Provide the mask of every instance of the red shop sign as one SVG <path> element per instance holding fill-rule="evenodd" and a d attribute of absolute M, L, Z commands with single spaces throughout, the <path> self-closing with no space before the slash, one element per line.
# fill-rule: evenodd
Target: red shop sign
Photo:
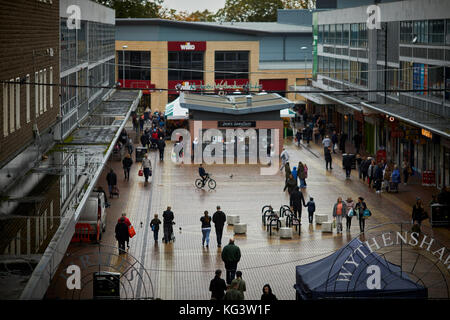
<path fill-rule="evenodd" d="M 168 43 L 168 51 L 206 51 L 206 42 L 204 41 L 198 42 L 186 41 L 188 42 L 170 41 Z"/>

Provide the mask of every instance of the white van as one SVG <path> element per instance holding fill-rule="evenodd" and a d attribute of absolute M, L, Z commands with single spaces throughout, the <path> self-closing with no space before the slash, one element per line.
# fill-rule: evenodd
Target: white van
<path fill-rule="evenodd" d="M 106 218 L 107 214 L 106 207 L 105 194 L 102 192 L 97 192 L 93 191 L 88 198 L 84 207 L 80 215 L 79 222 L 78 220 L 77 224 L 89 224 L 91 227 L 90 236 L 96 237 L 97 233 L 98 211 L 100 206 L 101 215 L 100 222 L 99 238 L 101 239 L 102 234 L 106 229 Z"/>

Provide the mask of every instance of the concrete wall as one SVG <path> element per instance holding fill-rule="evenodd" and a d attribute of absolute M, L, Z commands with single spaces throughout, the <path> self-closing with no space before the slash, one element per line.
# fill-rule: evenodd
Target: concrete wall
<path fill-rule="evenodd" d="M 99 4 L 93 1 L 81 0 L 59 0 L 60 13 L 61 17 L 68 18 L 73 14 L 73 10 L 71 7 L 68 13 L 69 7 L 73 5 L 80 7 L 81 20 L 92 21 L 102 23 L 111 24 L 115 24 L 115 11 L 108 7 Z"/>

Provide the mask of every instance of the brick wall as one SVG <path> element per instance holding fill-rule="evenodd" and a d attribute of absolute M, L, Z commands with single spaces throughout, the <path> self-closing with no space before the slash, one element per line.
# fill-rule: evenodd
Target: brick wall
<path fill-rule="evenodd" d="M 0 80 L 7 80 L 19 78 L 24 79 L 29 73 L 31 82 L 35 82 L 35 72 L 46 69 L 46 83 L 50 83 L 50 66 L 53 70 L 53 76 L 52 83 L 59 84 L 59 0 L 53 0 L 51 5 L 48 0 L 18 0 L 12 1 L 0 0 Z M 10 90 L 9 85 L 5 87 L 0 83 L 0 167 L 3 166 L 33 141 L 33 124 L 37 124 L 40 134 L 54 124 L 59 113 L 59 90 L 57 86 L 51 87 L 47 86 L 45 91 L 47 110 L 36 117 L 35 104 L 35 86 L 30 84 L 30 121 L 27 123 L 26 85 L 20 85 L 20 128 L 16 122 L 16 88 L 14 84 L 14 130 L 11 130 L 10 115 Z M 7 95 L 8 122 L 4 121 L 4 100 L 5 90 Z M 50 107 L 50 88 L 53 88 L 53 107 Z M 53 48 L 53 57 L 47 52 L 49 48 Z M 6 137 L 4 130 L 6 125 L 7 131 Z"/>

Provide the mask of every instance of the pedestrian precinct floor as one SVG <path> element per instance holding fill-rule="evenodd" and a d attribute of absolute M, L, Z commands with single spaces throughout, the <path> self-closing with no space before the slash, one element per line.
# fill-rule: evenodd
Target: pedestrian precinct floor
<path fill-rule="evenodd" d="M 350 232 L 337 233 L 322 233 L 320 225 L 308 223 L 306 208 L 303 209 L 300 237 L 295 231 L 293 239 L 281 240 L 275 229 L 270 237 L 262 223 L 261 208 L 269 203 L 276 209 L 289 203 L 287 192 L 283 192 L 285 178 L 284 173 L 278 172 L 274 175 L 260 175 L 261 165 L 205 165 L 205 169 L 217 182 L 217 188 L 211 191 L 206 188 L 199 191 L 193 184 L 198 175 L 198 164 L 176 164 L 169 160 L 173 143 L 168 142 L 165 152 L 165 160 L 160 163 L 158 151 L 151 151 L 150 158 L 154 169 L 150 184 L 144 186 L 144 178 L 138 176 L 139 164 L 134 163 L 131 169 L 130 181 L 125 181 L 120 161 L 110 160 L 99 182 L 107 191 L 106 174 L 111 166 L 118 175 L 120 198 L 109 199 L 112 204 L 108 211 L 108 224 L 101 242 L 104 246 L 118 247 L 114 237 L 114 227 L 122 212 L 126 212 L 138 235 L 130 240 L 130 248 L 127 254 L 120 257 L 136 262 L 133 267 L 141 273 L 146 273 L 145 293 L 141 283 L 128 297 L 155 298 L 170 300 L 187 299 L 204 300 L 210 298 L 209 285 L 216 269 L 222 269 L 224 278 L 225 271 L 221 256 L 221 249 L 217 245 L 214 227 L 211 232 L 209 249 L 203 248 L 200 218 L 207 209 L 212 217 L 218 204 L 227 215 L 239 215 L 241 223 L 247 223 L 247 234 L 235 236 L 235 244 L 240 247 L 242 256 L 237 269 L 242 271 L 247 288 L 245 299 L 260 299 L 264 284 L 269 283 L 278 299 L 295 300 L 295 267 L 327 256 L 359 235 L 358 221 L 354 218 Z M 410 220 L 414 196 L 420 189 L 425 203 L 433 190 L 426 190 L 416 185 L 401 187 L 399 194 L 384 194 L 378 195 L 359 180 L 354 170 L 350 180 L 346 180 L 340 159 L 333 157 L 333 170 L 326 171 L 321 147 L 311 143 L 310 147 L 294 145 L 291 140 L 286 140 L 285 145 L 290 155 L 291 168 L 300 161 L 306 163 L 309 169 L 306 189 L 304 193 L 306 202 L 312 195 L 316 203 L 316 213 L 327 214 L 331 221 L 333 204 L 340 195 L 345 200 L 349 195 L 355 200 L 362 195 L 374 215 L 366 221 L 366 229 L 379 224 Z M 162 227 L 159 236 L 159 242 L 155 245 L 149 223 L 156 212 L 162 221 L 162 212 L 170 205 L 175 216 L 175 243 L 161 244 Z M 68 264 L 70 254 L 75 252 L 79 254 L 98 251 L 98 244 L 71 244 L 60 268 Z M 54 280 L 48 291 L 47 298 L 67 298 L 67 294 L 60 281 Z M 450 243 L 449 230 L 444 228 L 433 228 L 433 236 L 448 248 Z M 233 236 L 233 226 L 224 228 L 222 247 L 228 243 L 228 239 Z M 111 255 L 109 262 L 113 265 L 120 258 Z M 90 298 L 91 291 L 86 289 L 81 297 Z"/>

